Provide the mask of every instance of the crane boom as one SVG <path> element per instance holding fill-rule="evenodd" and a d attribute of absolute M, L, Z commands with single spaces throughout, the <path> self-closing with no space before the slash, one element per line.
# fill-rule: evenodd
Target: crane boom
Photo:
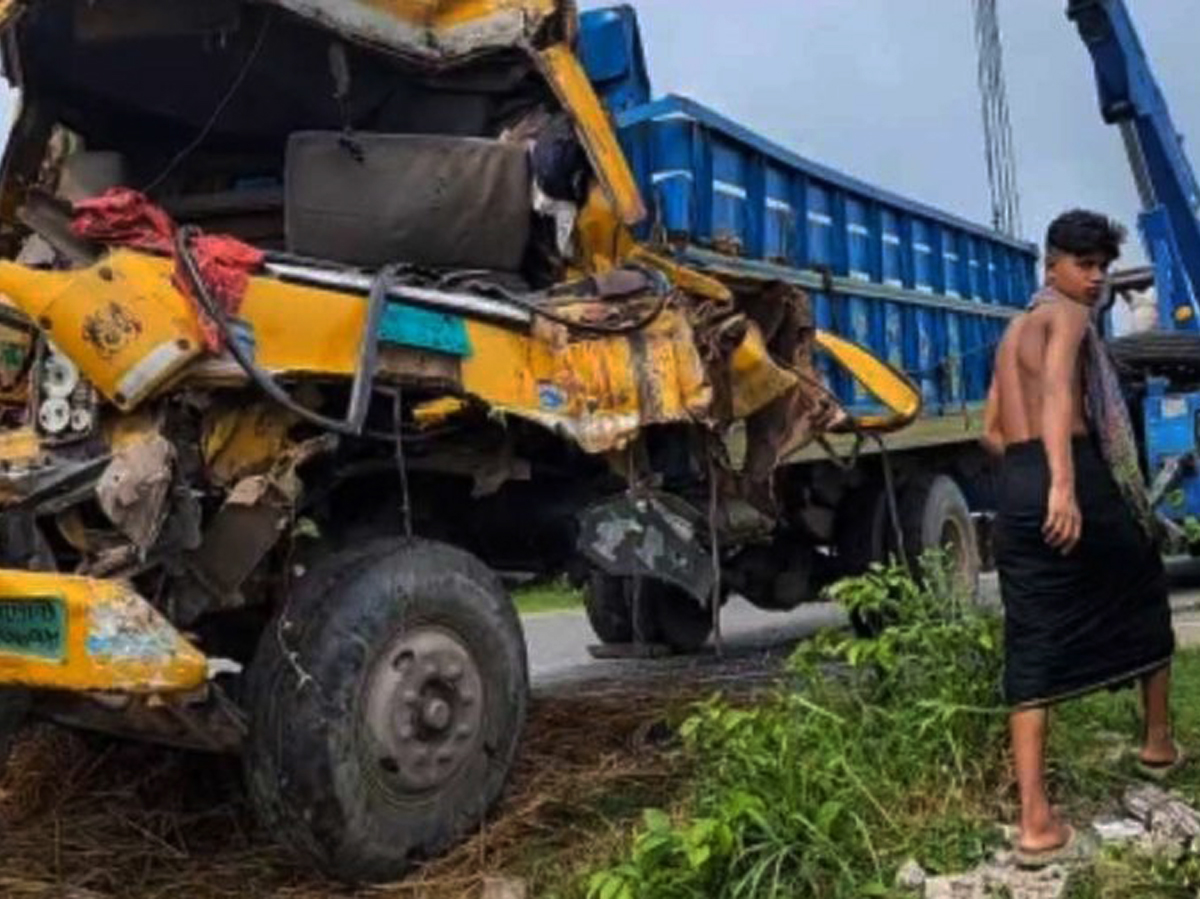
<path fill-rule="evenodd" d="M 1069 0 L 1067 15 L 1075 23 L 1093 61 L 1103 120 L 1120 128 L 1142 205 L 1139 228 L 1145 249 L 1154 267 L 1161 327 L 1189 331 L 1200 330 L 1197 301 L 1200 296 L 1200 222 L 1197 218 L 1200 199 L 1196 178 L 1125 3 L 1121 0 Z"/>

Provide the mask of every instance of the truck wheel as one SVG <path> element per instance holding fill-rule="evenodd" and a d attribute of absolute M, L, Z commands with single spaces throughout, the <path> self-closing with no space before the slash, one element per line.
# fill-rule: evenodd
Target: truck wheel
<path fill-rule="evenodd" d="M 250 796 L 263 823 L 278 838 L 331 875 L 351 883 L 395 879 L 415 858 L 434 856 L 476 825 L 500 794 L 512 764 L 525 717 L 528 690 L 525 646 L 517 612 L 494 574 L 473 556 L 449 546 L 421 540 L 396 540 L 335 554 L 314 566 L 298 586 L 288 605 L 265 630 L 249 676 L 250 731 L 244 760 Z"/>
<path fill-rule="evenodd" d="M 635 630 L 633 613 L 634 579 L 593 571 L 585 592 L 585 606 L 591 626 L 599 639 L 605 643 L 628 643 L 634 641 L 638 630 L 644 642 L 665 644 L 680 653 L 693 652 L 703 646 L 711 629 L 711 617 L 709 611 L 684 590 L 668 583 L 650 578 L 641 578 L 639 605 L 642 628 Z"/>
<path fill-rule="evenodd" d="M 955 579 L 971 596 L 977 591 L 980 563 L 977 539 L 968 504 L 954 478 L 944 474 L 920 476 L 904 487 L 898 501 L 901 530 L 909 563 L 916 565 L 926 550 L 941 549 L 948 555 L 948 562 Z"/>
<path fill-rule="evenodd" d="M 699 650 L 707 640 L 712 626 L 711 612 L 687 592 L 672 584 L 647 579 L 643 581 L 643 590 L 646 595 L 643 599 L 659 641 L 666 644 L 678 653 L 690 653 Z"/>
<path fill-rule="evenodd" d="M 889 525 L 885 492 L 882 486 L 870 484 L 854 491 L 846 497 L 839 510 L 836 526 L 835 541 L 839 563 L 838 568 L 842 575 L 856 575 L 865 572 L 872 563 L 885 561 L 894 543 L 890 538 L 892 530 Z"/>
<path fill-rule="evenodd" d="M 632 583 L 631 579 L 612 576 L 593 570 L 584 591 L 584 605 L 592 630 L 601 642 L 611 644 L 630 643 L 634 636 L 630 590 Z"/>

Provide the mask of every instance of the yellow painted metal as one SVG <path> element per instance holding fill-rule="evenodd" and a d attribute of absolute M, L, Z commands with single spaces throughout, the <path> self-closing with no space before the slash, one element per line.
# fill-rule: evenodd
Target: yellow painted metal
<path fill-rule="evenodd" d="M 526 417 L 571 436 L 588 453 L 614 449 L 626 444 L 643 425 L 705 418 L 711 401 L 711 391 L 686 317 L 677 309 L 667 309 L 654 323 L 639 332 L 635 341 L 624 335 L 567 342 L 562 346 L 470 321 L 467 327 L 474 353 L 462 362 L 463 387 L 498 410 Z"/>
<path fill-rule="evenodd" d="M 145 441 L 158 431 L 159 424 L 153 412 L 146 410 L 137 410 L 123 415 L 106 417 L 103 421 L 102 426 L 105 439 L 110 449 L 114 452 L 129 448 Z"/>
<path fill-rule="evenodd" d="M 18 466 L 35 461 L 41 457 L 41 446 L 39 438 L 32 427 L 21 427 L 10 429 L 0 430 L 0 460 L 7 466 Z"/>
<path fill-rule="evenodd" d="M 880 416 L 870 415 L 855 418 L 855 423 L 864 430 L 887 431 L 907 426 L 919 416 L 922 408 L 922 400 L 919 388 L 907 376 L 861 347 L 828 332 L 817 330 L 816 335 L 817 344 L 879 400 L 892 411 L 890 415 Z"/>
<path fill-rule="evenodd" d="M 800 381 L 796 374 L 781 367 L 773 361 L 757 325 L 749 322 L 745 335 L 730 357 L 730 387 L 733 418 L 741 419 L 751 415 L 797 385 Z"/>
<path fill-rule="evenodd" d="M 558 4 L 555 0 L 361 0 L 362 5 L 378 8 L 409 21 L 419 23 L 436 30 L 476 22 L 509 12 L 515 12 L 533 19 L 542 18 L 554 12 Z M 355 0 L 334 0 L 337 6 L 353 5 Z"/>
<path fill-rule="evenodd" d="M 245 477 L 267 471 L 273 461 L 282 455 L 289 442 L 288 433 L 297 420 L 296 415 L 274 404 L 254 403 L 249 405 L 229 406 L 218 406 L 206 414 L 202 428 L 201 443 L 202 456 L 210 476 L 217 484 L 230 485 Z"/>
<path fill-rule="evenodd" d="M 52 573 L 0 570 L 0 600 L 41 605 L 52 597 L 64 603 L 66 611 L 66 640 L 62 659 L 48 659 L 0 648 L 0 684 L 80 691 L 110 691 L 141 694 L 193 690 L 205 682 L 208 670 L 207 658 L 179 634 L 146 600 L 118 582 Z"/>
<path fill-rule="evenodd" d="M 0 289 L 49 336 L 79 367 L 97 389 L 120 408 L 131 409 L 202 352 L 201 338 L 190 302 L 171 285 L 170 262 L 123 250 L 92 267 L 66 272 L 39 271 L 11 262 L 0 262 Z"/>
<path fill-rule="evenodd" d="M 600 451 L 625 442 L 644 424 L 686 420 L 706 414 L 711 394 L 690 325 L 681 309 L 669 308 L 633 339 L 627 335 L 597 336 L 558 344 L 548 337 L 476 320 L 465 320 L 471 353 L 458 364 L 461 390 L 502 411 L 526 417 L 571 434 L 587 450 Z M 258 365 L 277 374 L 352 377 L 366 312 L 365 297 L 292 284 L 257 276 L 251 279 L 238 314 L 253 328 Z M 8 291 L 20 306 L 39 316 L 38 291 L 61 295 L 69 284 L 77 318 L 85 318 L 94 305 L 106 302 L 108 280 L 83 276 L 94 269 L 71 273 L 30 273 L 18 266 L 0 263 L 0 288 Z M 120 250 L 101 263 L 110 271 L 109 278 L 136 289 L 143 281 L 158 286 L 171 272 L 171 261 Z M 380 359 L 380 378 L 390 377 L 388 357 Z M 182 334 L 195 334 L 195 321 L 180 322 Z M 99 288 L 93 296 L 75 289 L 83 283 Z M 95 369 L 111 385 L 112 373 Z M 559 310 L 570 316 L 569 305 Z M 73 358 L 75 352 L 60 344 Z"/>
<path fill-rule="evenodd" d="M 675 286 L 691 294 L 697 294 L 707 299 L 723 302 L 733 301 L 732 291 L 723 283 L 696 270 L 673 261 L 640 245 L 635 245 L 624 256 L 628 261 L 648 266 L 661 272 L 669 278 Z"/>
<path fill-rule="evenodd" d="M 574 274 L 602 273 L 613 268 L 618 260 L 625 258 L 636 249 L 636 245 L 629 230 L 618 218 L 604 188 L 594 182 L 590 186 L 587 199 L 581 208 L 576 221 L 577 241 L 580 257 L 576 262 L 579 271 Z"/>
<path fill-rule="evenodd" d="M 514 47 L 534 41 L 543 32 L 546 21 L 555 14 L 574 15 L 562 0 L 271 0 L 276 4 L 333 30 L 351 40 L 374 45 L 406 56 L 441 61 L 490 49 Z"/>
<path fill-rule="evenodd" d="M 116 401 L 123 380 L 160 347 L 168 347 L 173 364 L 160 378 L 140 392 L 125 394 L 118 406 L 129 407 L 165 381 L 167 377 L 202 352 L 196 313 L 187 299 L 171 285 L 172 261 L 128 250 L 117 250 L 93 267 L 64 272 L 37 271 L 11 262 L 0 262 L 0 290 L 43 327 L 105 396 Z M 272 279 L 252 278 L 239 314 L 254 325 L 257 360 L 266 369 L 284 372 L 352 375 L 365 316 L 365 300 L 358 296 L 288 284 Z M 84 336 L 87 330 L 97 330 L 97 341 Z"/>
<path fill-rule="evenodd" d="M 466 401 L 461 398 L 452 396 L 438 398 L 416 405 L 412 412 L 414 421 L 420 429 L 428 428 L 442 423 L 466 409 L 468 405 Z"/>
<path fill-rule="evenodd" d="M 564 107 L 571 112 L 581 141 L 588 155 L 598 179 L 607 193 L 620 220 L 630 226 L 645 218 L 646 210 L 639 190 L 606 111 L 594 90 L 581 64 L 569 47 L 561 43 L 542 49 L 538 55 L 544 73 Z"/>

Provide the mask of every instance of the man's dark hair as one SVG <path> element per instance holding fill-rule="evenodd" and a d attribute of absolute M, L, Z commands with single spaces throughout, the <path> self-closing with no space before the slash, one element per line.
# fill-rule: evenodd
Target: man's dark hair
<path fill-rule="evenodd" d="M 1120 248 L 1126 237 L 1125 227 L 1101 214 L 1085 210 L 1077 209 L 1062 214 L 1052 221 L 1046 234 L 1046 253 L 1048 261 L 1058 254 L 1066 253 L 1077 256 L 1099 253 L 1110 263 L 1120 255 Z"/>

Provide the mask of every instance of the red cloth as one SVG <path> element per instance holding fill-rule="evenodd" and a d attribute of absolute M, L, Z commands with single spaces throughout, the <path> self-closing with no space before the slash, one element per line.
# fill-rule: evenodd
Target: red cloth
<path fill-rule="evenodd" d="M 175 225 L 167 213 L 139 192 L 126 188 L 111 188 L 104 195 L 76 203 L 72 229 L 77 235 L 105 244 L 122 245 L 175 256 Z M 231 316 L 237 313 L 249 282 L 249 275 L 263 264 L 264 254 L 258 249 L 230 236 L 201 234 L 192 241 L 191 250 L 202 278 L 215 301 Z M 222 349 L 219 331 L 199 305 L 182 270 L 180 261 L 176 260 L 173 285 L 192 301 L 207 347 L 216 353 Z"/>

